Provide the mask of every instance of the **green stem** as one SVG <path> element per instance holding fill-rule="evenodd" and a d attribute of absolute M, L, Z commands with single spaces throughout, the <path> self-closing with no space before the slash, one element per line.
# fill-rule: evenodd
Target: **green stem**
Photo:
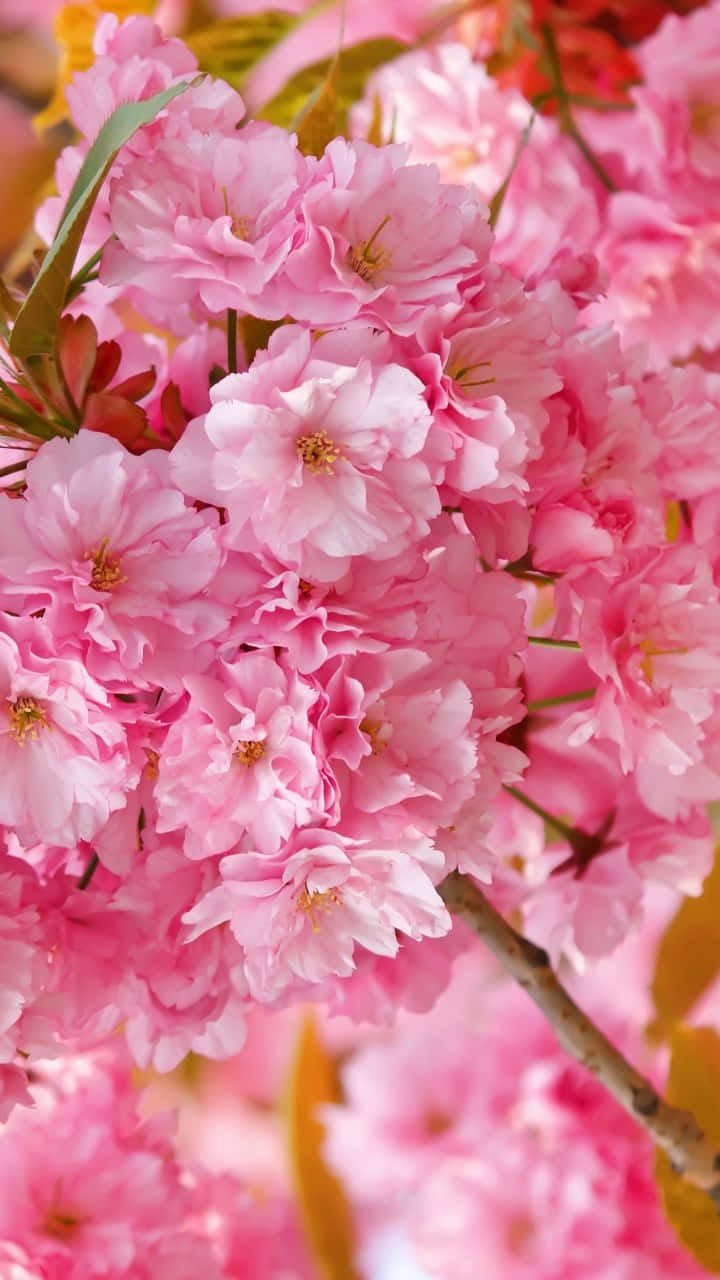
<path fill-rule="evenodd" d="M 550 71 L 550 77 L 554 87 L 558 105 L 558 117 L 565 132 L 571 137 L 598 178 L 609 192 L 615 192 L 617 187 L 581 133 L 574 119 L 571 106 L 571 98 L 565 86 L 562 69 L 553 31 L 551 25 L 545 24 L 541 29 L 542 36 Z"/>
<path fill-rule="evenodd" d="M 542 819 L 546 825 L 553 829 L 573 847 L 578 834 L 576 828 L 557 818 L 517 788 L 507 785 L 503 789 L 519 802 Z"/>
<path fill-rule="evenodd" d="M 95 269 L 100 263 L 105 245 L 98 249 L 78 271 L 74 274 L 69 283 L 65 298 L 64 306 L 66 306 L 79 295 L 86 284 L 99 277 Z"/>
<path fill-rule="evenodd" d="M 571 640 L 559 640 L 548 637 L 529 635 L 528 642 L 534 645 L 575 650 L 580 652 L 581 646 L 577 641 Z"/>
<path fill-rule="evenodd" d="M 83 873 L 77 884 L 78 890 L 84 890 L 88 887 L 95 872 L 99 864 L 99 859 L 97 854 L 93 852 Z"/>
<path fill-rule="evenodd" d="M 227 309 L 227 355 L 228 373 L 233 373 L 237 372 L 237 334 L 238 330 L 237 313 L 236 309 Z"/>
<path fill-rule="evenodd" d="M 528 714 L 534 712 L 558 705 L 566 704 L 589 699 L 595 695 L 596 690 L 594 687 L 574 692 L 529 702 L 527 705 Z"/>

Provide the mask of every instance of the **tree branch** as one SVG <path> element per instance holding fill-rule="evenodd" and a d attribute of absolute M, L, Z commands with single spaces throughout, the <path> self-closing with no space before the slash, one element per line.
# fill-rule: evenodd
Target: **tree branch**
<path fill-rule="evenodd" d="M 547 952 L 524 937 L 508 924 L 472 882 L 455 871 L 438 888 L 450 911 L 465 920 L 546 1016 L 563 1048 L 596 1077 L 628 1113 L 644 1127 L 656 1145 L 667 1154 L 675 1171 L 689 1183 L 707 1192 L 716 1206 L 720 1209 L 720 1152 L 705 1136 L 691 1113 L 670 1105 L 659 1095 L 650 1082 L 636 1070 L 588 1018 L 561 985 L 552 970 Z"/>

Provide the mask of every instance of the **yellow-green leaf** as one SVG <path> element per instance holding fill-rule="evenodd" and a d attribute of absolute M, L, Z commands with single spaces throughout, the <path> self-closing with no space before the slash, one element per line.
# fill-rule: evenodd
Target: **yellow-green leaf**
<path fill-rule="evenodd" d="M 297 137 L 299 149 L 306 155 L 322 156 L 327 144 L 337 135 L 337 112 L 340 54 L 331 63 L 324 81 L 314 93 L 297 121 Z"/>
<path fill-rule="evenodd" d="M 684 1019 L 699 998 L 720 972 L 720 845 L 713 868 L 704 883 L 700 897 L 685 899 L 662 936 L 659 944 L 651 990 L 657 1017 L 649 1030 L 654 1039 L 663 1038 L 674 1022 Z"/>
<path fill-rule="evenodd" d="M 366 139 L 370 144 L 380 147 L 383 143 L 382 129 L 383 119 L 383 111 L 380 95 L 376 92 L 373 98 L 373 109 L 371 118 L 366 137 Z"/>
<path fill-rule="evenodd" d="M 187 34 L 186 43 L 198 59 L 200 69 L 231 84 L 237 90 L 241 90 L 248 73 L 287 35 L 301 22 L 303 18 L 285 11 L 268 10 L 218 22 Z"/>
<path fill-rule="evenodd" d="M 44 130 L 66 118 L 68 111 L 65 95 L 65 88 L 76 72 L 87 70 L 94 61 L 92 41 L 97 21 L 104 13 L 111 12 L 123 19 L 134 14 L 153 14 L 156 0 L 86 0 L 86 3 L 71 3 L 64 6 L 57 13 L 54 24 L 55 38 L 61 52 L 57 83 L 53 97 L 46 107 L 35 118 L 35 125 L 40 130 Z"/>
<path fill-rule="evenodd" d="M 146 100 L 121 104 L 106 121 L 89 150 L 68 197 L 58 230 L 14 325 L 9 345 L 12 353 L 20 359 L 54 352 L 57 323 L 62 312 L 75 259 L 95 200 L 120 149 L 142 125 L 149 123 L 176 97 L 189 87 L 187 82 L 178 84 Z"/>
<path fill-rule="evenodd" d="M 340 134 L 346 132 L 348 108 L 362 97 L 367 79 L 373 70 L 403 53 L 407 46 L 395 38 L 383 37 L 361 42 L 343 49 L 340 62 L 336 91 L 336 132 Z M 311 97 L 325 81 L 334 59 L 326 58 L 299 71 L 285 85 L 262 109 L 260 115 L 265 119 L 286 128 L 294 128 Z"/>
<path fill-rule="evenodd" d="M 492 198 L 489 205 L 489 218 L 490 226 L 495 228 L 510 184 L 520 159 L 529 139 L 535 118 L 534 113 L 529 119 L 523 130 L 514 153 L 507 175 L 501 185 Z"/>
<path fill-rule="evenodd" d="M 676 1026 L 670 1037 L 671 1059 L 666 1095 L 669 1101 L 692 1112 L 700 1126 L 713 1141 L 720 1146 L 720 1037 L 711 1027 L 693 1028 Z M 709 1272 L 720 1275 L 720 1216 L 714 1203 L 706 1193 L 688 1183 L 672 1169 L 669 1159 L 663 1152 L 656 1152 L 655 1173 L 660 1191 L 664 1211 L 683 1244 Z"/>
<path fill-rule="evenodd" d="M 316 1110 L 321 1104 L 339 1100 L 340 1092 L 336 1066 L 318 1034 L 313 1018 L 309 1014 L 302 1025 L 288 1087 L 288 1120 L 290 1157 L 302 1222 L 312 1257 L 323 1280 L 360 1280 L 355 1266 L 351 1214 L 341 1183 L 329 1170 L 322 1153 L 325 1130 Z"/>

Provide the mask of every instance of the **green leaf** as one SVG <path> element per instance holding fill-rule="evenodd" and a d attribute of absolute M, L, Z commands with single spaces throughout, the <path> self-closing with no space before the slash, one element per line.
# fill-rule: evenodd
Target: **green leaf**
<path fill-rule="evenodd" d="M 328 1168 L 323 1157 L 324 1126 L 315 1113 L 320 1105 L 341 1099 L 336 1065 L 318 1034 L 312 1017 L 308 1014 L 302 1026 L 290 1077 L 287 1097 L 290 1159 L 304 1232 L 319 1275 L 325 1280 L 360 1280 L 354 1262 L 353 1232 L 350 1210 L 341 1183 Z"/>
<path fill-rule="evenodd" d="M 287 35 L 303 20 L 304 15 L 299 16 L 283 11 L 268 10 L 262 12 L 214 23 L 207 28 L 190 32 L 185 41 L 198 60 L 200 69 L 226 81 L 240 91 L 249 72 L 258 63 Z"/>
<path fill-rule="evenodd" d="M 663 1038 L 674 1022 L 683 1020 L 720 971 L 720 849 L 716 853 L 714 866 L 704 883 L 700 896 L 685 899 L 662 935 L 658 948 L 651 992 L 657 1016 L 649 1031 L 655 1040 Z"/>
<path fill-rule="evenodd" d="M 670 1039 L 671 1059 L 666 1095 L 669 1102 L 691 1111 L 701 1128 L 713 1142 L 720 1145 L 720 1110 L 717 1105 L 720 1094 L 720 1035 L 709 1027 L 694 1028 L 675 1026 Z M 711 1274 L 720 1274 L 720 1217 L 717 1209 L 707 1193 L 687 1182 L 673 1170 L 667 1154 L 657 1151 L 655 1162 L 655 1174 L 661 1196 L 664 1212 L 684 1245 Z"/>
<path fill-rule="evenodd" d="M 361 98 L 369 75 L 379 66 L 394 59 L 406 50 L 407 46 L 399 40 L 387 36 L 364 41 L 343 49 L 341 54 L 337 86 L 336 117 L 335 127 L 338 134 L 344 133 L 347 126 L 347 113 L 351 105 Z M 259 112 L 261 117 L 284 128 L 294 128 L 312 96 L 326 80 L 334 58 L 327 58 L 300 70 L 286 84 Z"/>
<path fill-rule="evenodd" d="M 141 102 L 121 104 L 103 125 L 88 153 L 70 193 L 54 240 L 44 259 L 37 277 L 17 317 L 9 343 L 12 354 L 21 359 L 53 352 L 58 321 L 63 309 L 75 259 L 95 200 L 119 151 L 141 126 L 151 122 L 168 104 L 188 87 L 189 82 L 184 82 Z"/>

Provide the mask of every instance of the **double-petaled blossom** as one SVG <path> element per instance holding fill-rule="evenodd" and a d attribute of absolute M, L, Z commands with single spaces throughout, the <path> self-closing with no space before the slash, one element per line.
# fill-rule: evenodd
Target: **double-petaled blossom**
<path fill-rule="evenodd" d="M 155 449 L 138 458 L 104 434 L 82 431 L 70 441 L 50 440 L 27 467 L 27 487 L 22 500 L 0 503 L 0 596 L 6 609 L 31 613 L 41 610 L 57 644 L 62 642 L 85 663 L 89 672 L 115 689 L 179 686 L 181 671 L 208 665 L 213 655 L 210 643 L 227 627 L 228 610 L 212 596 L 212 583 L 223 559 L 217 515 L 212 511 L 197 512 L 178 491 L 171 478 L 168 454 Z"/>
<path fill-rule="evenodd" d="M 286 326 L 273 335 L 265 356 L 258 356 L 247 373 L 229 376 L 212 389 L 209 413 L 190 424 L 171 457 L 172 476 L 184 492 L 227 509 L 230 538 L 238 549 L 264 547 L 311 582 L 332 583 L 344 575 L 354 557 L 389 559 L 429 531 L 429 520 L 440 512 L 439 496 L 423 454 L 431 422 L 420 381 L 400 364 L 375 362 L 372 334 L 325 336 L 314 342 L 307 330 Z"/>

